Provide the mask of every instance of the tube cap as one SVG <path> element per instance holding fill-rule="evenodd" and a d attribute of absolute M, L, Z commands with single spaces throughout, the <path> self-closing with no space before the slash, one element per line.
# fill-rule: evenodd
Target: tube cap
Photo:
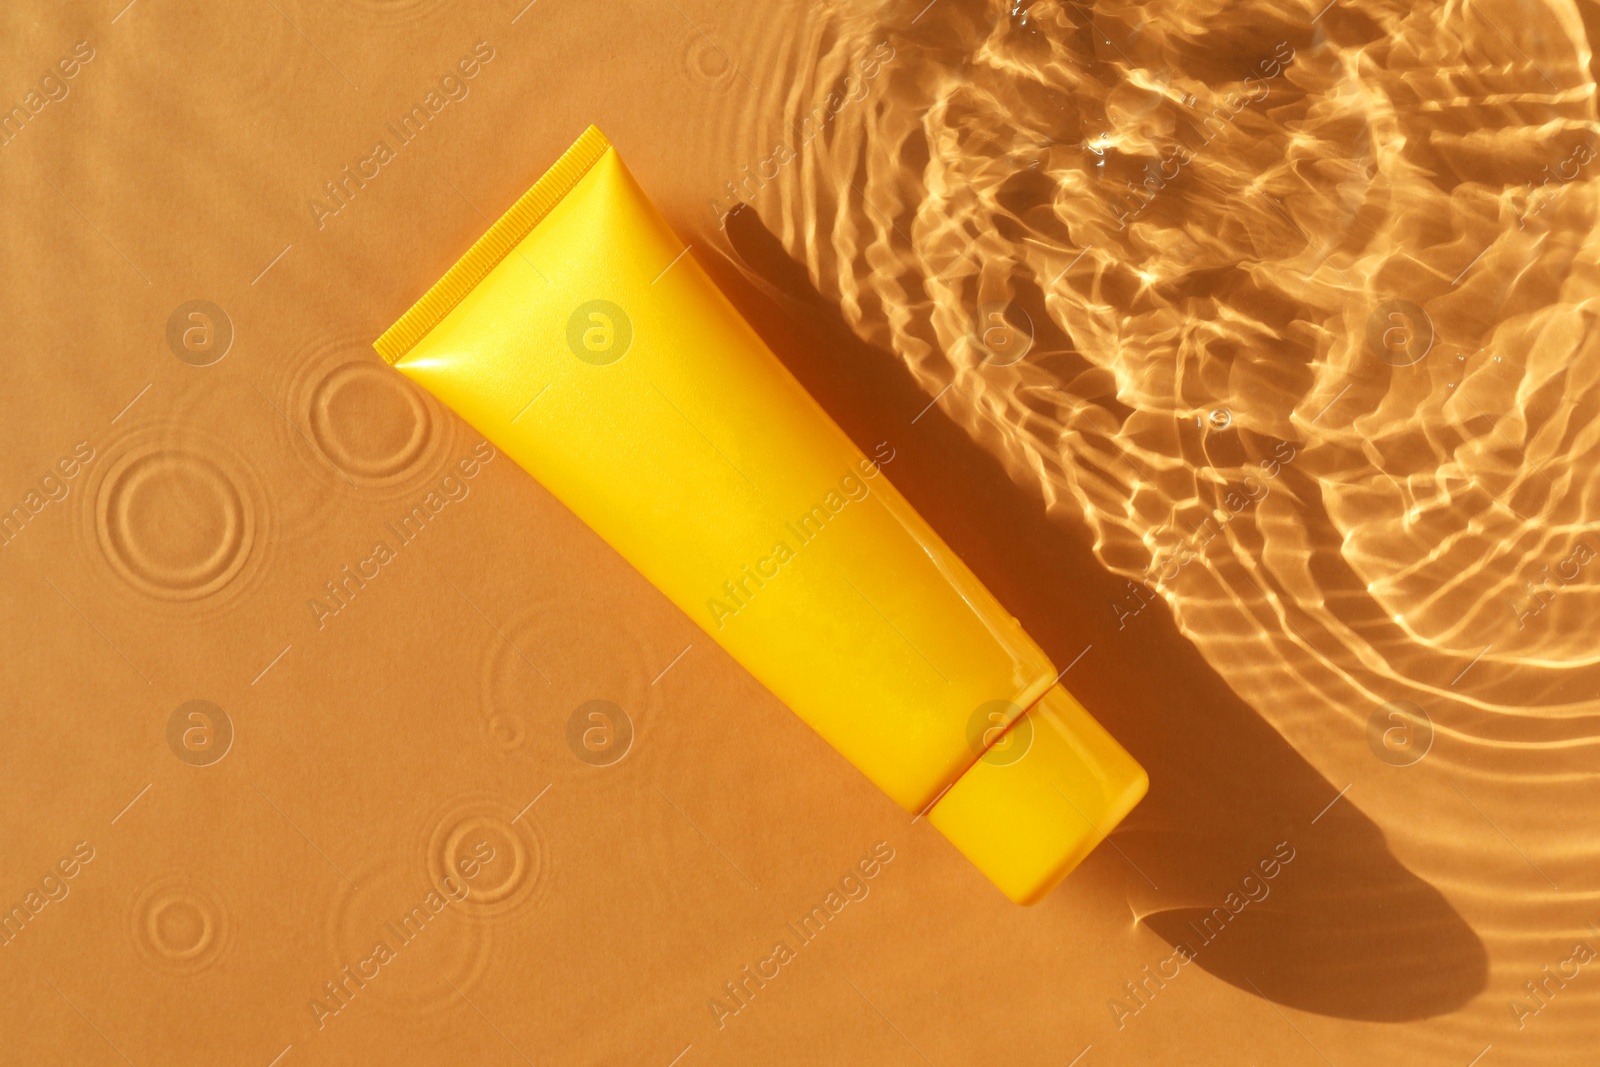
<path fill-rule="evenodd" d="M 928 820 L 1014 902 L 1036 904 L 1128 814 L 1148 790 L 1148 774 L 1064 688 L 1057 685 L 1032 706 L 928 809 Z"/>

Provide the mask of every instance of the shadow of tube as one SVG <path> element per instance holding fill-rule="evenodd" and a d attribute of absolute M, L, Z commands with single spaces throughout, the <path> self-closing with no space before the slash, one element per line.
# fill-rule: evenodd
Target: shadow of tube
<path fill-rule="evenodd" d="M 864 449 L 887 439 L 897 450 L 893 481 L 1059 664 L 1093 648 L 1065 680 L 1073 691 L 1150 772 L 1150 794 L 1110 839 L 1128 867 L 1129 897 L 1144 924 L 1175 947 L 1188 946 L 1196 965 L 1226 982 L 1286 1006 L 1343 1018 L 1390 1022 L 1423 1018 L 1458 1009 L 1487 986 L 1487 955 L 1479 938 L 1438 891 L 1405 868 L 1391 853 L 1379 828 L 1293 748 L 1222 680 L 1164 611 L 1151 610 L 1123 630 L 1110 604 L 1124 599 L 1127 582 L 1099 565 L 1084 534 L 1049 518 L 1036 495 L 1013 482 L 997 460 L 935 406 L 894 357 L 860 340 L 755 214 L 741 207 L 727 216 L 727 233 L 738 260 L 706 259 L 709 272 L 796 377 Z M 1260 866 L 1283 848 L 1293 853 L 1268 879 Z"/>

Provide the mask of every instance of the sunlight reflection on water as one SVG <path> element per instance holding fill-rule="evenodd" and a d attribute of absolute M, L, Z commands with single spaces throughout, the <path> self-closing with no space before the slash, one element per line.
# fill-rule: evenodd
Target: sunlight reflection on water
<path fill-rule="evenodd" d="M 1058 515 L 1088 526 L 1101 564 L 1166 603 L 1181 629 L 1231 687 L 1329 779 L 1373 782 L 1354 792 L 1403 862 L 1460 908 L 1507 979 L 1537 972 L 1557 940 L 1597 915 L 1594 837 L 1557 813 L 1596 811 L 1600 738 L 1599 340 L 1595 329 L 1596 85 L 1584 12 L 1566 3 L 1194 3 L 1150 8 L 939 0 L 936 4 L 826 5 L 766 49 L 793 76 L 777 117 L 752 104 L 738 119 L 742 144 L 804 141 L 773 177 L 727 191 L 750 204 L 862 339 L 899 358 L 942 409 Z M 1425 718 L 1428 747 L 1413 759 L 1406 734 Z M 1495 1024 L 1460 1018 L 1463 1041 Z"/>

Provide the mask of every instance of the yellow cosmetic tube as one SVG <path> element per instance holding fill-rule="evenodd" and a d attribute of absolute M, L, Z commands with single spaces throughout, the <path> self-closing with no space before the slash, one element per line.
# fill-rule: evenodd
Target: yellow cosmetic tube
<path fill-rule="evenodd" d="M 383 358 L 443 401 L 543 484 L 908 813 L 922 813 L 1014 901 L 1041 899 L 1143 796 L 1148 780 L 1139 765 L 1057 684 L 1058 672 L 1034 642 L 888 481 L 877 457 L 866 457 L 792 377 L 671 232 L 602 134 L 592 126 L 374 346 Z"/>

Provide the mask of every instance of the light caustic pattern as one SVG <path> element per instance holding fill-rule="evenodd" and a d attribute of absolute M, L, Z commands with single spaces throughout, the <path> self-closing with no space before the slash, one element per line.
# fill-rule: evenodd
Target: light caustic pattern
<path fill-rule="evenodd" d="M 820 14 L 790 41 L 787 127 L 793 129 L 884 40 L 895 57 L 753 204 L 864 339 L 902 359 L 932 398 L 1058 513 L 1088 525 L 1105 566 L 1156 591 L 1221 676 L 1329 778 L 1372 769 L 1365 724 L 1386 702 L 1410 701 L 1433 718 L 1429 779 L 1404 801 L 1371 788 L 1363 802 L 1401 859 L 1448 896 L 1485 940 L 1500 999 L 1600 914 L 1592 872 L 1599 848 L 1557 812 L 1595 812 L 1600 751 L 1600 500 L 1600 351 L 1595 329 L 1597 125 L 1591 33 L 1600 28 L 1600 7 L 1561 2 L 1195 2 L 1143 6 L 939 1 L 917 15 L 899 3 Z M 1489 812 L 1543 876 L 1522 865 L 1491 876 L 1470 860 L 1498 839 L 1464 797 Z"/>

